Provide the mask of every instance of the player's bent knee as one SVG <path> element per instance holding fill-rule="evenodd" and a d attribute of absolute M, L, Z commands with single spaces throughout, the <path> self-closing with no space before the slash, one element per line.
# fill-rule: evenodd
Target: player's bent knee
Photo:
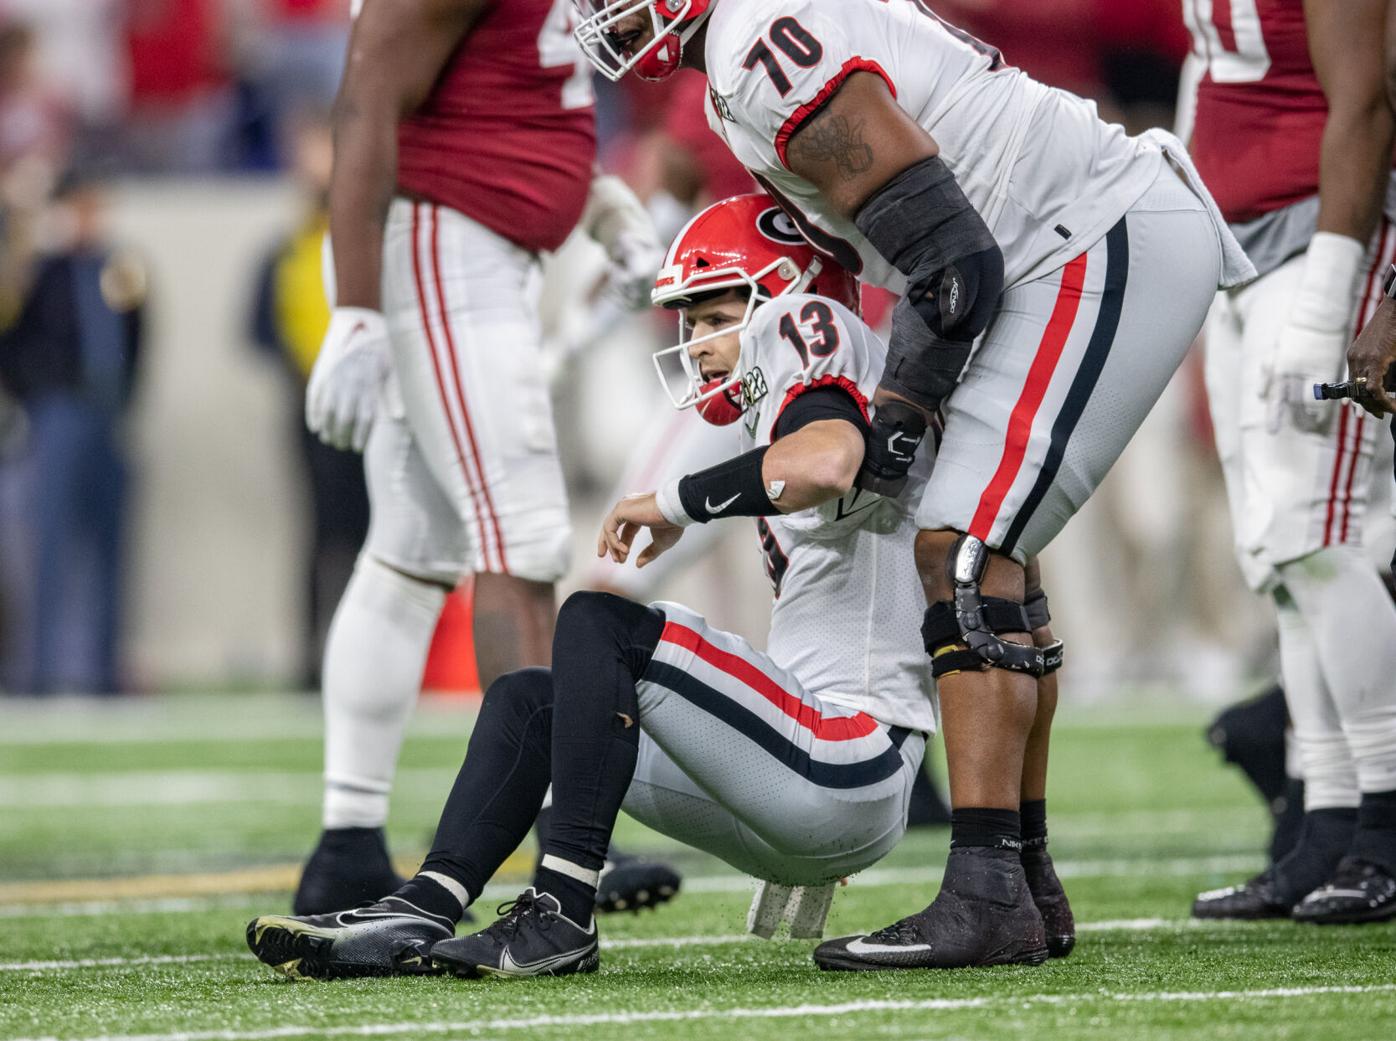
<path fill-rule="evenodd" d="M 598 654 L 619 652 L 637 680 L 657 646 L 665 624 L 664 615 L 656 609 L 613 594 L 594 591 L 578 591 L 569 596 L 558 613 L 554 641 L 556 660 L 583 661 Z"/>

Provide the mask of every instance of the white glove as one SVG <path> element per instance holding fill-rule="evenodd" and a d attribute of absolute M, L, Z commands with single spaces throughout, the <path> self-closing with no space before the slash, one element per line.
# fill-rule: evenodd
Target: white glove
<path fill-rule="evenodd" d="M 358 453 L 363 451 L 379 407 L 380 397 L 391 365 L 386 321 L 381 313 L 363 308 L 338 306 L 332 313 L 330 324 L 311 373 L 306 395 L 306 419 L 308 428 L 325 443 L 340 449 L 351 448 Z"/>
<path fill-rule="evenodd" d="M 1315 383 L 1340 381 L 1345 371 L 1346 355 L 1366 250 L 1362 243 L 1345 236 L 1320 231 L 1314 236 L 1306 256 L 1301 283 L 1285 326 L 1262 374 L 1260 393 L 1267 400 L 1268 428 L 1274 434 L 1286 425 L 1303 432 L 1325 434 L 1339 413 L 1333 402 L 1315 400 L 1312 388 Z"/>
<path fill-rule="evenodd" d="M 607 281 L 609 291 L 631 309 L 638 309 L 648 306 L 656 275 L 663 262 L 665 251 L 659 240 L 648 211 L 627 185 L 619 177 L 598 174 L 591 182 L 590 192 L 581 225 L 588 235 L 604 249 L 611 265 Z"/>

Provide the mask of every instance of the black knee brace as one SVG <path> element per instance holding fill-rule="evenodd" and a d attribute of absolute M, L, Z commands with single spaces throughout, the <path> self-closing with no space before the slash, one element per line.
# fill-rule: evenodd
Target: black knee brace
<path fill-rule="evenodd" d="M 955 591 L 954 600 L 934 603 L 927 609 L 922 629 L 925 648 L 932 657 L 932 674 L 937 678 L 950 672 L 993 667 L 1040 677 L 1048 671 L 1048 656 L 1043 649 L 999 640 L 998 634 L 1009 632 L 1031 632 L 1033 625 L 1023 603 L 1003 598 L 982 596 L 980 584 L 988 559 L 988 547 L 979 539 L 965 535 L 956 542 L 950 555 L 949 570 Z"/>

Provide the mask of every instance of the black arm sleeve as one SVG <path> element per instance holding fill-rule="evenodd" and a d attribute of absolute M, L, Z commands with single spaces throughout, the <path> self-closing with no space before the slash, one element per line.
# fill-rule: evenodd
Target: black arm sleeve
<path fill-rule="evenodd" d="M 813 388 L 798 395 L 780 414 L 773 428 L 772 437 L 773 441 L 793 433 L 806 426 L 818 421 L 838 419 L 851 423 L 866 436 L 870 428 L 864 410 L 849 391 L 840 386 L 831 385 Z"/>

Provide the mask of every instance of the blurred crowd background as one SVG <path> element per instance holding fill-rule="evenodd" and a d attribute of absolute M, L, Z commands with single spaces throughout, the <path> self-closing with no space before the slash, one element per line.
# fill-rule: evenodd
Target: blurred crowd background
<path fill-rule="evenodd" d="M 330 163 L 329 120 L 348 32 L 350 0 L 0 0 L 0 690 L 15 695 L 261 686 L 314 688 L 323 632 L 368 524 L 359 457 L 323 448 L 303 431 L 301 393 L 328 317 L 319 268 Z M 1220 701 L 1269 678 L 1271 649 L 1265 612 L 1243 591 L 1229 552 L 1230 533 L 1196 365 L 1189 365 L 1100 494 L 1043 561 L 1057 617 L 1070 647 L 1067 681 L 1082 699 L 1175 694 Z M 587 584 L 587 545 L 630 448 L 668 419 L 645 354 L 674 337 L 669 320 L 625 315 L 593 300 L 600 260 L 577 242 L 550 259 L 541 293 L 554 359 L 555 395 L 579 538 L 571 585 Z M 1177 0 L 931 0 L 938 13 L 1000 47 L 1009 62 L 1048 82 L 1096 99 L 1105 115 L 1136 130 L 1171 125 L 1188 41 Z M 636 82 L 597 85 L 602 165 L 624 176 L 649 203 L 664 234 L 673 233 L 696 206 L 750 186 L 702 119 L 702 78 L 680 77 L 663 89 Z M 717 558 L 669 592 L 760 640 L 769 597 L 752 532 L 735 524 Z M 448 611 L 430 682 L 456 686 L 461 609 Z"/>

